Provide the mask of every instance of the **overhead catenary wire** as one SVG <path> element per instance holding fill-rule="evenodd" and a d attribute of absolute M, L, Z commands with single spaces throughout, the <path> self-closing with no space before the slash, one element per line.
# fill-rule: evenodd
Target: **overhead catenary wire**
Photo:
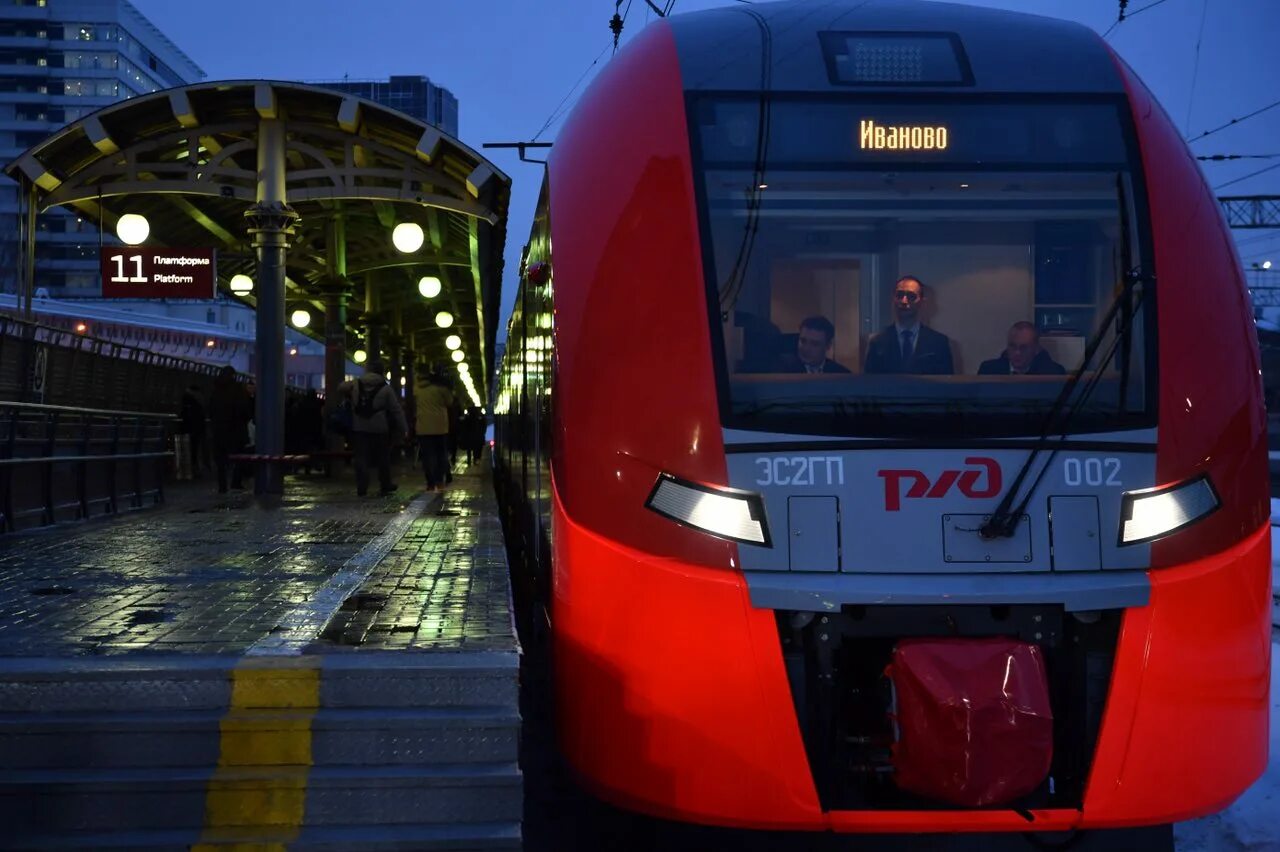
<path fill-rule="evenodd" d="M 1241 117 L 1232 119 L 1224 124 L 1203 133 L 1193 138 L 1186 140 L 1189 143 L 1195 142 L 1261 114 L 1280 105 L 1280 99 L 1270 104 Z"/>
<path fill-rule="evenodd" d="M 1192 78 L 1188 100 L 1186 119 L 1184 123 L 1184 134 L 1190 133 L 1190 123 L 1200 59 L 1200 53 L 1207 10 L 1208 0 L 1202 0 L 1202 14 L 1196 44 Z"/>
<path fill-rule="evenodd" d="M 566 104 L 583 81 L 595 66 L 611 48 L 612 44 L 610 42 L 592 62 L 574 84 L 537 133 L 533 136 L 531 141 L 536 141 L 548 128 L 561 113 Z"/>
<path fill-rule="evenodd" d="M 1222 188 L 1235 184 L 1253 177 L 1276 169 L 1280 169 L 1280 162 L 1226 182 L 1212 187 L 1215 191 Z"/>
<path fill-rule="evenodd" d="M 1121 23 L 1139 14 L 1162 4 L 1168 0 L 1156 0 L 1130 13 L 1126 14 L 1126 8 L 1129 0 L 1119 0 L 1119 11 L 1117 19 L 1103 34 L 1104 41 L 1116 27 Z"/>
<path fill-rule="evenodd" d="M 1126 20 L 1134 17 L 1167 1 L 1168 0 L 1154 0 L 1154 1 L 1130 13 L 1126 16 L 1121 16 Z"/>

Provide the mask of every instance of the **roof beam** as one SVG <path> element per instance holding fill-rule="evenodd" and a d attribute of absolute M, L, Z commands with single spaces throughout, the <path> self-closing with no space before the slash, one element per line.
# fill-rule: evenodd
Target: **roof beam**
<path fill-rule="evenodd" d="M 470 261 L 463 257 L 438 255 L 418 257 L 411 259 L 373 259 L 361 266 L 349 266 L 348 275 L 362 274 L 374 270 L 393 268 L 406 268 L 428 266 L 441 267 L 470 267 Z"/>
<path fill-rule="evenodd" d="M 337 122 L 340 128 L 349 133 L 356 133 L 360 122 L 360 101 L 352 96 L 342 100 L 337 116 Z"/>
<path fill-rule="evenodd" d="M 438 253 L 441 251 L 443 243 L 439 212 L 437 208 L 429 207 L 427 210 L 428 232 L 430 241 L 434 249 Z"/>
<path fill-rule="evenodd" d="M 481 162 L 466 178 L 466 186 L 467 190 L 473 197 L 478 198 L 490 181 L 494 179 L 495 175 L 492 168 L 486 163 Z"/>
<path fill-rule="evenodd" d="M 43 164 L 32 155 L 28 154 L 19 159 L 16 165 L 27 177 L 34 184 L 47 192 L 51 192 L 59 187 L 62 181 L 44 168 Z"/>
<path fill-rule="evenodd" d="M 204 147 L 211 157 L 218 155 L 222 150 L 223 146 L 214 136 L 208 135 L 202 135 L 198 137 L 200 144 Z"/>
<path fill-rule="evenodd" d="M 429 125 L 424 131 L 417 144 L 415 152 L 418 157 L 428 164 L 432 163 L 436 156 L 443 137 L 439 130 Z"/>
<path fill-rule="evenodd" d="M 171 92 L 168 98 L 172 114 L 182 128 L 192 128 L 198 126 L 200 122 L 193 109 L 186 91 L 179 89 Z"/>
<path fill-rule="evenodd" d="M 380 225 L 389 230 L 394 228 L 397 223 L 393 204 L 382 201 L 375 201 L 373 205 Z"/>
<path fill-rule="evenodd" d="M 254 99 L 255 109 L 261 119 L 274 119 L 279 118 L 277 98 L 273 87 L 266 83 L 259 83 L 254 86 Z"/>
<path fill-rule="evenodd" d="M 164 194 L 162 197 L 173 206 L 183 211 L 217 238 L 227 247 L 236 246 L 240 241 L 230 231 L 212 219 L 184 196 L 173 194 Z"/>
<path fill-rule="evenodd" d="M 105 129 L 97 115 L 91 115 L 82 121 L 82 126 L 87 137 L 98 151 L 108 155 L 118 153 L 120 149 Z"/>

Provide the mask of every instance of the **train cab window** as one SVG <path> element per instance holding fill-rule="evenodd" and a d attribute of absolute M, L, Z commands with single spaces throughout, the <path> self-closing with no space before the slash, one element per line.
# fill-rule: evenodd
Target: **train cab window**
<path fill-rule="evenodd" d="M 1151 426 L 1154 410 L 1153 306 L 1151 278 L 1141 273 L 1143 223 L 1119 113 L 1113 105 L 974 107 L 972 116 L 956 105 L 872 109 L 898 147 L 866 149 L 890 138 L 865 134 L 866 108 L 801 103 L 805 118 L 782 102 L 769 109 L 768 152 L 756 156 L 758 105 L 729 100 L 695 107 L 705 236 L 710 242 L 708 286 L 719 309 L 724 420 L 732 428 L 801 433 L 892 436 L 1039 435 L 1050 414 L 1065 432 L 1094 432 Z M 1079 380 L 1064 392 L 1064 386 L 1082 366 Z"/>

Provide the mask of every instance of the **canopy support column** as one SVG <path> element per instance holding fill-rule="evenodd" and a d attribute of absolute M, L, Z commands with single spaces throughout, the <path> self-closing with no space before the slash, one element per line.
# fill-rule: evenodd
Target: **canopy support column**
<path fill-rule="evenodd" d="M 346 279 L 347 268 L 346 259 L 345 220 L 339 203 L 339 207 L 329 224 L 326 251 L 328 268 L 331 272 L 324 284 L 323 293 L 325 304 L 325 366 L 326 414 L 335 406 L 338 389 L 345 379 L 347 306 L 351 293 L 350 283 Z"/>
<path fill-rule="evenodd" d="M 24 177 L 20 184 L 19 197 L 21 246 L 20 253 L 20 289 L 18 303 L 21 318 L 29 322 L 34 322 L 33 300 L 35 291 L 36 220 L 38 208 L 37 187 Z M 25 200 L 25 206 L 21 203 Z"/>
<path fill-rule="evenodd" d="M 258 261 L 256 328 L 256 368 L 255 453 L 263 455 L 282 455 L 284 450 L 285 364 L 285 283 L 288 240 L 299 216 L 286 202 L 285 185 L 286 170 L 284 122 L 278 119 L 265 119 L 260 122 L 257 154 L 258 176 L 256 204 L 245 213 Z M 283 466 L 279 463 L 258 464 L 254 493 L 266 495 L 283 495 Z"/>
<path fill-rule="evenodd" d="M 404 405 L 407 420 L 410 426 L 410 434 L 406 436 L 407 441 L 410 448 L 409 452 L 411 459 L 415 454 L 413 448 L 415 439 L 413 434 L 416 418 L 414 355 L 412 334 L 410 335 L 409 344 L 405 349 L 403 355 L 403 366 L 405 382 Z"/>
<path fill-rule="evenodd" d="M 335 278 L 326 283 L 323 293 L 325 305 L 325 370 L 326 412 L 334 405 L 339 387 L 345 381 L 346 352 L 347 303 L 351 292 L 345 281 L 339 278 Z"/>
<path fill-rule="evenodd" d="M 375 272 L 371 271 L 366 276 L 365 287 L 364 325 L 365 337 L 365 345 L 369 361 L 381 360 L 383 340 L 382 331 L 383 324 L 380 312 L 379 294 Z"/>
<path fill-rule="evenodd" d="M 402 312 L 398 308 L 391 313 L 391 323 L 387 339 L 388 353 L 388 367 L 391 374 L 390 382 L 393 390 L 396 394 L 402 394 L 402 386 L 400 382 L 402 375 L 403 345 L 404 341 L 402 333 Z"/>

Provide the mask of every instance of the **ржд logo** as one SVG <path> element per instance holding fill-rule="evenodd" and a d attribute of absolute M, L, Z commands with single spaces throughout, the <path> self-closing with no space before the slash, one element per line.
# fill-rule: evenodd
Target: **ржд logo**
<path fill-rule="evenodd" d="M 921 498 L 942 498 L 957 484 L 962 494 L 971 498 L 988 498 L 996 496 L 1002 489 L 1002 472 L 996 460 L 988 457 L 969 457 L 964 460 L 965 465 L 975 467 L 979 469 L 943 470 L 932 483 L 924 471 L 908 469 L 893 469 L 879 470 L 876 474 L 885 480 L 885 511 L 900 511 L 903 497 L 908 499 Z M 905 495 L 901 493 L 900 483 L 904 480 L 911 480 Z M 978 487 L 984 471 L 987 479 L 985 487 Z"/>

